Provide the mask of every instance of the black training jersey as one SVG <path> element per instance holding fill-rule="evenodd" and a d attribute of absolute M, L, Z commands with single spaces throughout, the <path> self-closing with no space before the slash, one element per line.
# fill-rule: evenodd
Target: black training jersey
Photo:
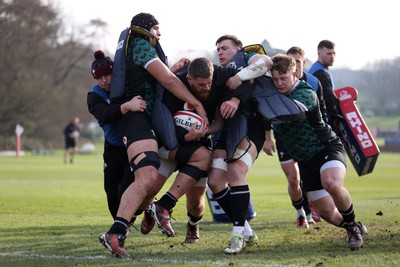
<path fill-rule="evenodd" d="M 214 66 L 214 70 L 213 75 L 212 84 L 209 97 L 205 100 L 200 100 L 207 114 L 208 119 L 210 123 L 214 120 L 215 116 L 215 112 L 219 112 L 219 107 L 221 103 L 229 99 L 234 96 L 238 98 L 243 102 L 243 98 L 247 97 L 248 92 L 248 88 L 244 84 L 235 90 L 231 91 L 226 87 L 226 83 L 229 78 L 235 75 L 239 71 L 232 69 L 225 69 L 221 67 Z M 173 115 L 178 111 L 184 110 L 188 110 L 196 112 L 193 107 L 191 107 L 185 102 L 179 99 L 168 91 L 165 91 L 164 94 L 163 101 Z M 188 82 L 186 78 L 187 72 L 181 73 L 176 75 L 185 85 L 189 90 L 193 93 Z M 179 140 L 183 140 L 182 135 L 186 134 L 188 131 L 180 127 L 177 127 L 177 134 Z"/>
<path fill-rule="evenodd" d="M 156 79 L 146 71 L 147 66 L 155 60 L 159 59 L 156 49 L 146 40 L 142 38 L 133 38 L 130 42 L 128 46 L 126 64 L 126 80 L 124 96 L 127 102 L 135 96 L 139 95 L 143 97 L 147 104 L 146 112 L 151 115 L 154 104 L 156 88 Z"/>

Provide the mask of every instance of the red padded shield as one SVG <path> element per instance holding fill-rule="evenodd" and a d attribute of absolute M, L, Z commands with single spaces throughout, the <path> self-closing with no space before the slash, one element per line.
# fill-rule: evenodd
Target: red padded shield
<path fill-rule="evenodd" d="M 378 147 L 359 111 L 355 103 L 357 99 L 358 93 L 354 87 L 343 87 L 345 88 L 335 89 L 334 92 L 340 103 L 341 114 L 343 117 L 338 126 L 339 135 L 345 147 L 347 154 L 351 161 L 359 176 L 361 176 L 372 172 L 380 152 Z"/>

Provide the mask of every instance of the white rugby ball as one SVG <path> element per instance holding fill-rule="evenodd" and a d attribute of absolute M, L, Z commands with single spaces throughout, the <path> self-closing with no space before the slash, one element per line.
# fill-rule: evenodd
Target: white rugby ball
<path fill-rule="evenodd" d="M 195 128 L 199 129 L 203 122 L 203 119 L 197 114 L 193 112 L 184 110 L 183 111 L 179 111 L 174 114 L 174 118 L 175 122 L 176 125 L 184 128 L 187 130 L 189 130 L 197 121 L 197 127 Z"/>

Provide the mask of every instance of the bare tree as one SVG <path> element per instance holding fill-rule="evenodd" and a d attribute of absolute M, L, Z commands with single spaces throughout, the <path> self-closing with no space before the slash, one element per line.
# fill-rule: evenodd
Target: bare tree
<path fill-rule="evenodd" d="M 0 0 L 0 48 L 0 71 L 1 75 L 0 92 L 1 96 L 0 101 L 0 149 L 9 149 L 13 145 L 9 137 L 13 135 L 17 123 L 23 125 L 27 142 L 24 144 L 30 148 L 51 147 L 60 146 L 63 125 L 73 116 L 90 117 L 87 111 L 86 102 L 86 93 L 94 82 L 90 77 L 90 63 L 92 59 L 92 42 L 98 38 L 99 29 L 107 25 L 99 19 L 89 23 L 90 27 L 83 27 L 76 31 L 67 30 L 58 12 L 51 4 L 43 5 L 40 0 Z"/>
<path fill-rule="evenodd" d="M 369 65 L 368 72 L 364 72 L 363 76 L 367 89 L 367 97 L 365 100 L 371 108 L 377 111 L 379 115 L 400 115 L 400 89 L 399 91 L 400 83 L 400 58 L 393 60 L 383 60 L 376 62 L 372 65 Z"/>

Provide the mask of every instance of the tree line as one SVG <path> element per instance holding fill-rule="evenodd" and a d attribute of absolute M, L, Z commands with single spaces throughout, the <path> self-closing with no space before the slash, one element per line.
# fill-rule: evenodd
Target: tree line
<path fill-rule="evenodd" d="M 20 124 L 24 129 L 23 149 L 35 149 L 63 147 L 63 128 L 73 116 L 79 116 L 82 121 L 88 121 L 91 117 L 87 110 L 86 103 L 86 94 L 93 84 L 90 74 L 90 65 L 93 59 L 93 43 L 106 25 L 100 21 L 91 21 L 89 25 L 78 30 L 66 28 L 67 23 L 65 23 L 56 8 L 50 4 L 45 5 L 39 0 L 14 0 L 10 1 L 0 0 L 0 26 L 1 30 L 0 41 L 0 71 L 1 75 L 0 92 L 0 150 L 13 149 L 15 137 L 14 133 L 16 125 Z"/>

